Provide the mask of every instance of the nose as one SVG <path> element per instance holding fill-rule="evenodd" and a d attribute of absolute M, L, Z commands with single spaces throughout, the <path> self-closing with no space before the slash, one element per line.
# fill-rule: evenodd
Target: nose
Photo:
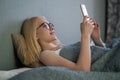
<path fill-rule="evenodd" d="M 50 30 L 54 30 L 54 27 L 50 27 Z"/>

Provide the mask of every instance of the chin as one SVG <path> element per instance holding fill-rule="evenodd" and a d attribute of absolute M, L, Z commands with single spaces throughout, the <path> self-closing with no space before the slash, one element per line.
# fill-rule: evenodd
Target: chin
<path fill-rule="evenodd" d="M 57 40 L 57 37 L 53 37 L 53 40 Z"/>
<path fill-rule="evenodd" d="M 52 38 L 53 41 L 57 40 L 57 37 L 55 36 L 53 37 Z"/>

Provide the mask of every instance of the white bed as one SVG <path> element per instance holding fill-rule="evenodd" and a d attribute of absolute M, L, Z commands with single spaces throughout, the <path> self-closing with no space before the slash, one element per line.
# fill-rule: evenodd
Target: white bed
<path fill-rule="evenodd" d="M 18 68 L 20 69 L 16 69 L 5 71 L 1 70 L 0 73 L 0 80 L 6 80 L 22 72 L 32 69 L 33 68 Z"/>

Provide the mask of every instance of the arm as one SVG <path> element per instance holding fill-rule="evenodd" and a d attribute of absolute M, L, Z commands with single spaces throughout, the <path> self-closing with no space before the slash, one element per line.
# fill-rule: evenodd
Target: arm
<path fill-rule="evenodd" d="M 91 63 L 91 58 L 90 43 L 90 38 L 93 28 L 91 22 L 92 21 L 87 22 L 87 18 L 85 16 L 83 23 L 81 25 L 81 32 L 82 36 L 81 43 L 81 48 L 79 57 L 77 63 L 75 63 L 64 58 L 56 54 L 54 54 L 54 51 L 47 50 L 42 52 L 40 55 L 40 59 L 43 64 L 50 66 L 63 66 L 73 70 L 90 71 Z"/>
<path fill-rule="evenodd" d="M 81 46 L 80 53 L 77 63 L 78 66 L 82 66 L 80 67 L 85 71 L 90 71 L 91 65 L 91 57 L 90 44 L 90 37 L 88 36 L 82 36 L 81 42 Z"/>
<path fill-rule="evenodd" d="M 91 35 L 92 40 L 94 41 L 95 45 L 104 47 L 105 45 L 106 44 L 102 41 L 100 31 L 100 27 L 93 19 L 95 27 Z"/>
<path fill-rule="evenodd" d="M 39 62 L 37 62 L 27 65 L 32 68 L 40 67 L 45 66 L 45 65 Z"/>
<path fill-rule="evenodd" d="M 80 55 L 77 62 L 77 65 L 81 65 L 83 67 L 81 67 L 83 70 L 90 71 L 91 65 L 91 56 L 90 43 L 90 37 L 92 33 L 94 26 L 92 25 L 93 21 L 94 20 L 91 20 L 87 21 L 87 17 L 85 17 L 82 24 L 81 25 L 81 44 Z"/>

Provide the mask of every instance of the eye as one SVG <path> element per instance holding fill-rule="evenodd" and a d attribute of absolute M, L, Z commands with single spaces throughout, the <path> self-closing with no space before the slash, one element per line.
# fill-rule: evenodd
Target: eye
<path fill-rule="evenodd" d="M 46 23 L 44 23 L 43 26 L 44 28 L 49 29 L 49 25 Z"/>
<path fill-rule="evenodd" d="M 41 26 L 46 27 L 47 27 L 47 23 L 46 25 L 45 23 Z"/>
<path fill-rule="evenodd" d="M 53 27 L 55 26 L 51 23 L 49 23 L 50 28 L 51 27 Z"/>

